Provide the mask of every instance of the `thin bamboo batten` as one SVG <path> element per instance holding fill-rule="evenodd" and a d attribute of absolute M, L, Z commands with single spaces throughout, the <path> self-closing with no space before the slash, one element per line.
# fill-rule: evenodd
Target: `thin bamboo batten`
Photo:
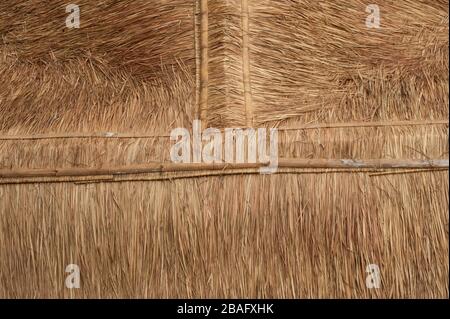
<path fill-rule="evenodd" d="M 37 134 L 2 135 L 0 135 L 0 140 L 34 140 L 57 139 L 81 139 L 90 138 L 113 139 L 137 139 L 142 138 L 159 139 L 170 138 L 170 135 L 166 134 L 138 133 L 103 132 L 97 132 L 75 133 L 69 132 L 71 133 L 59 133 Z M 328 128 L 348 128 L 371 127 L 387 127 L 410 126 L 443 125 L 447 125 L 449 124 L 448 120 L 427 120 L 423 121 L 394 121 L 372 122 L 360 122 L 338 123 L 308 124 L 298 127 L 277 128 L 280 132 L 288 131 L 321 129 Z"/>

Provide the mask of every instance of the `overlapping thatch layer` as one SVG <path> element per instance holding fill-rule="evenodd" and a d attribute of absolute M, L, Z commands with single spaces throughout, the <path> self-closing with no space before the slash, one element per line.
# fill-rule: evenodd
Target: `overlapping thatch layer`
<path fill-rule="evenodd" d="M 55 297 L 374 297 L 443 297 L 447 296 L 448 264 L 448 212 L 445 206 L 448 201 L 448 172 L 371 176 L 367 173 L 329 173 L 312 172 L 300 175 L 214 177 L 161 182 L 134 182 L 86 185 L 60 184 L 12 185 L 0 187 L 0 215 L 2 254 L 0 265 L 2 270 L 0 294 L 4 296 Z M 81 267 L 82 288 L 73 292 L 64 287 L 65 266 L 73 261 Z M 366 287 L 366 266 L 371 263 L 379 264 L 382 275 L 382 289 L 369 291 Z"/>

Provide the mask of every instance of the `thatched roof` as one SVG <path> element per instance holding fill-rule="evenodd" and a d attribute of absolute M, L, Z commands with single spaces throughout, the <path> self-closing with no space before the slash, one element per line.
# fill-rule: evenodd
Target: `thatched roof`
<path fill-rule="evenodd" d="M 365 25 L 367 4 L 362 1 L 222 0 L 76 1 L 81 9 L 80 29 L 66 28 L 65 0 L 33 1 L 3 0 L 0 4 L 0 281 L 0 297 L 444 297 L 448 298 L 448 121 L 448 0 L 377 1 L 381 11 L 381 28 L 370 29 Z M 191 128 L 194 119 L 201 119 L 204 127 L 278 127 L 280 167 L 276 175 L 259 175 L 258 165 L 178 165 L 170 162 L 170 131 L 177 127 Z M 72 291 L 64 288 L 65 267 L 73 262 L 82 268 L 82 289 Z M 371 290 L 366 287 L 366 266 L 379 264 L 383 288 Z"/>

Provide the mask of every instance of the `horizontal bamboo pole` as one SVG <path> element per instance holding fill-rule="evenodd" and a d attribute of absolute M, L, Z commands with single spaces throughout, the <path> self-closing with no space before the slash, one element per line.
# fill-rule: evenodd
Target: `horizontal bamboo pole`
<path fill-rule="evenodd" d="M 96 176 L 76 176 L 54 177 L 45 177 L 29 178 L 25 177 L 19 178 L 0 178 L 0 185 L 30 184 L 46 184 L 65 183 L 69 183 L 82 184 L 83 182 L 88 183 L 96 183 L 110 181 L 114 181 L 114 176 L 106 176 L 98 175 Z"/>
<path fill-rule="evenodd" d="M 164 163 L 152 163 L 143 165 L 133 165 L 122 167 L 84 168 L 66 168 L 44 169 L 0 169 L 0 178 L 21 178 L 54 177 L 93 176 L 143 174 L 152 173 L 189 172 L 246 169 L 253 169 L 263 167 L 269 163 L 254 163 L 232 164 L 227 163 L 219 164 L 186 164 Z M 297 168 L 346 169 L 350 168 L 357 169 L 364 169 L 368 168 L 377 169 L 397 169 L 401 168 L 405 169 L 418 168 L 449 168 L 449 160 L 425 160 L 403 159 L 371 159 L 363 160 L 341 159 L 293 159 L 285 158 L 279 160 L 278 168 Z"/>
<path fill-rule="evenodd" d="M 416 126 L 439 125 L 448 125 L 450 121 L 446 120 L 412 120 L 408 121 L 391 121 L 369 122 L 357 122 L 339 123 L 307 124 L 301 127 L 283 128 L 279 128 L 280 131 L 285 131 L 306 130 L 328 128 L 348 128 L 371 127 L 387 127 L 410 126 Z"/>
<path fill-rule="evenodd" d="M 113 183 L 136 182 L 161 181 L 185 179 L 211 177 L 223 176 L 256 175 L 260 174 L 259 170 L 255 169 L 248 169 L 244 170 L 218 171 L 211 171 L 200 173 L 176 175 L 149 176 L 137 177 L 124 177 L 101 180 L 88 180 L 76 181 L 75 184 L 79 185 L 101 183 Z M 383 169 L 353 169 L 349 168 L 347 169 L 280 169 L 274 174 L 281 175 L 298 175 L 335 174 L 364 173 L 369 174 L 370 177 L 381 176 L 395 174 L 403 174 L 420 173 L 446 171 L 449 169 L 443 168 L 419 169 L 406 169 L 399 171 L 391 170 L 387 171 Z M 0 185 L 3 183 L 0 180 Z"/>
<path fill-rule="evenodd" d="M 149 133 L 130 133 L 108 132 L 88 132 L 84 133 L 59 133 L 37 134 L 4 135 L 0 135 L 0 140 L 35 140 L 58 139 L 86 139 L 90 138 L 107 139 L 140 139 L 138 138 L 149 139 L 170 138 L 170 135 L 157 135 Z M 448 120 L 419 120 L 417 121 L 394 121 L 372 122 L 358 122 L 338 123 L 308 124 L 297 127 L 278 128 L 278 131 L 295 131 L 330 128 L 347 128 L 370 127 L 387 127 L 410 126 L 441 125 L 447 125 L 449 124 Z"/>
<path fill-rule="evenodd" d="M 449 160 L 426 160 L 404 159 L 367 159 L 363 160 L 343 159 L 280 159 L 278 167 L 283 168 L 358 168 L 396 169 L 401 168 L 407 169 L 408 168 L 449 168 Z"/>
<path fill-rule="evenodd" d="M 51 133 L 45 134 L 23 135 L 0 135 L 0 140 L 39 140 L 62 139 L 86 139 L 90 138 L 109 139 L 123 139 L 146 138 L 151 139 L 166 138 L 170 138 L 170 135 L 158 135 L 142 133 L 128 133 L 106 132 L 87 132 L 85 133 Z"/>
<path fill-rule="evenodd" d="M 265 165 L 264 163 L 254 163 L 232 164 L 225 163 L 221 164 L 204 164 L 200 163 L 186 164 L 164 163 L 150 163 L 152 164 L 138 165 L 133 165 L 121 167 L 87 168 L 66 168 L 44 169 L 0 169 L 0 178 L 22 178 L 45 177 L 93 176 L 103 175 L 126 175 L 135 174 L 158 173 L 175 172 L 198 171 L 215 170 L 238 169 L 242 169 L 259 168 Z"/>
<path fill-rule="evenodd" d="M 171 181 L 185 179 L 213 177 L 253 175 L 260 175 L 259 169 L 234 169 L 236 170 L 198 172 L 178 174 L 153 174 L 133 177 L 135 175 L 111 176 L 51 177 L 0 179 L 0 185 L 44 184 L 52 184 L 71 183 L 77 185 L 82 185 L 108 183 L 142 182 L 163 181 Z M 371 169 L 356 169 L 348 168 L 346 169 L 280 169 L 274 174 L 281 175 L 290 175 L 345 174 L 367 174 L 371 177 L 376 177 L 390 175 L 421 173 L 447 171 L 448 168 L 405 169 L 401 170 Z"/>

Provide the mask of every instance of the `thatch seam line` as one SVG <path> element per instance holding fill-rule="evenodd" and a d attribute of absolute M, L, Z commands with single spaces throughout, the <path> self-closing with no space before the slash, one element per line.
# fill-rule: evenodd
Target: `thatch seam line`
<path fill-rule="evenodd" d="M 59 133 L 37 134 L 4 135 L 0 135 L 0 140 L 33 140 L 56 139 L 66 139 L 89 138 L 123 139 L 142 138 L 170 138 L 170 135 L 161 135 L 148 133 L 130 133 L 108 132 L 98 132 L 74 133 Z M 359 122 L 337 123 L 308 124 L 298 127 L 294 127 L 278 128 L 279 131 L 287 131 L 306 130 L 330 128 L 344 128 L 375 127 L 386 127 L 409 126 L 443 125 L 447 125 L 449 124 L 448 120 L 419 120 L 417 121 L 394 121 L 372 122 Z"/>

